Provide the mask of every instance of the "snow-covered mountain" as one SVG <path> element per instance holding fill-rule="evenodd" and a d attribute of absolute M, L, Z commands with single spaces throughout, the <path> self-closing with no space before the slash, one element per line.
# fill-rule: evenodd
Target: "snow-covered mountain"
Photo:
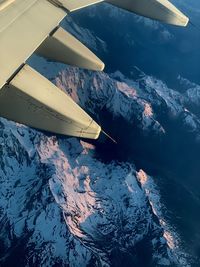
<path fill-rule="evenodd" d="M 152 264 L 161 266 L 170 265 L 174 262 L 186 266 L 185 257 L 181 251 L 177 236 L 166 222 L 163 213 L 158 190 L 152 177 L 148 176 L 143 170 L 137 170 L 133 164 L 113 160 L 109 162 L 103 162 L 96 151 L 96 144 L 92 144 L 72 138 L 61 138 L 54 136 L 46 136 L 41 133 L 18 124 L 1 119 L 1 172 L 0 203 L 1 217 L 0 221 L 1 229 L 1 258 L 2 266 L 11 266 L 18 258 L 20 266 L 99 266 L 118 266 L 125 261 L 127 265 L 148 266 Z M 133 82 L 125 78 L 121 73 L 117 72 L 112 75 L 82 71 L 75 68 L 68 68 L 60 73 L 56 80 L 57 85 L 71 95 L 77 102 L 91 113 L 113 114 L 113 126 L 118 117 L 130 130 L 136 123 L 144 135 L 156 134 L 160 136 L 166 135 L 166 128 L 158 121 L 159 117 L 155 110 L 160 106 L 170 115 L 176 118 L 181 117 L 183 123 L 190 123 L 192 116 L 188 110 L 189 120 L 181 114 L 186 112 L 183 105 L 184 97 L 150 77 L 142 76 L 141 81 Z M 193 120 L 190 126 L 195 132 L 199 122 L 195 125 Z M 142 257 L 145 249 L 146 258 Z"/>

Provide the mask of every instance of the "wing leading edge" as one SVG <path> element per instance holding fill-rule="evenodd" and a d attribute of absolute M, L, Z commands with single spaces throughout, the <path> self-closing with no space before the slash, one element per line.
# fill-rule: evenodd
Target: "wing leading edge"
<path fill-rule="evenodd" d="M 87 0 L 4 0 L 0 2 L 0 116 L 36 128 L 60 134 L 96 139 L 99 135 L 101 131 L 101 127 L 67 95 L 49 81 L 26 64 L 26 61 L 34 52 L 47 58 L 64 63 L 92 70 L 102 71 L 104 67 L 104 63 L 94 54 L 74 37 L 63 29 L 58 26 L 61 21 L 68 13 L 97 3 L 106 2 L 102 0 L 97 1 Z M 189 20 L 182 13 L 166 0 L 107 0 L 108 3 L 135 13 L 165 22 L 181 26 L 185 26 Z"/>

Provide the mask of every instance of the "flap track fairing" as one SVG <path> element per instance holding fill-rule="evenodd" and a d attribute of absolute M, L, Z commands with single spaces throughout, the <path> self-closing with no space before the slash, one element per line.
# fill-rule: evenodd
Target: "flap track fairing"
<path fill-rule="evenodd" d="M 167 0 L 107 0 L 105 1 L 116 6 L 132 12 L 146 17 L 160 21 L 165 23 L 172 24 L 178 26 L 186 26 L 188 23 L 189 19 L 179 10 L 171 3 Z"/>
<path fill-rule="evenodd" d="M 63 63 L 91 70 L 100 71 L 104 70 L 104 63 L 93 53 L 77 39 L 69 33 L 64 30 L 63 28 L 59 27 L 56 31 L 45 40 L 36 51 L 36 53 L 42 56 L 52 60 L 58 61 Z"/>
<path fill-rule="evenodd" d="M 101 127 L 82 109 L 65 93 L 40 74 L 27 65 L 24 66 L 9 83 L 0 90 L 0 116 L 4 117 L 8 119 L 22 123 L 35 128 L 60 134 L 95 139 L 100 135 Z"/>

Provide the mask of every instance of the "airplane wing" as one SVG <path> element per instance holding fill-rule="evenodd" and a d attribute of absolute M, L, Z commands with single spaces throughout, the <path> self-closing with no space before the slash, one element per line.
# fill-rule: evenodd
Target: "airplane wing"
<path fill-rule="evenodd" d="M 100 2 L 88 0 L 77 1 L 47 0 L 8 0 L 6 1 L 0 1 L 0 100 L 0 116 L 40 129 L 68 135 L 91 138 L 97 138 L 101 130 L 100 126 L 96 124 L 86 112 L 85 112 L 65 94 L 58 89 L 46 79 L 26 64 L 26 60 L 35 52 L 39 54 L 61 62 L 93 70 L 103 70 L 104 66 L 103 62 L 99 59 L 87 48 L 65 30 L 58 26 L 61 20 L 67 15 L 66 11 L 70 11 Z"/>
<path fill-rule="evenodd" d="M 102 71 L 104 67 L 104 63 L 86 47 L 74 37 L 58 25 L 68 13 L 84 7 L 106 1 L 100 0 L 0 0 L 0 116 L 25 124 L 32 127 L 60 134 L 97 139 L 101 131 L 101 127 L 68 96 L 62 92 L 54 85 L 41 75 L 26 64 L 26 60 L 34 53 L 38 54 L 53 60 L 92 70 Z M 166 0 L 107 0 L 108 3 L 139 14 L 174 24 L 183 26 L 187 24 L 188 19 L 171 4 Z"/>

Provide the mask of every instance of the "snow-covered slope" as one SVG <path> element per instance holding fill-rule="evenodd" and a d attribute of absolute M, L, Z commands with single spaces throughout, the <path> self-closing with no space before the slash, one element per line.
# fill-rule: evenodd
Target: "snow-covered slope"
<path fill-rule="evenodd" d="M 143 171 L 136 172 L 134 167 L 127 163 L 119 163 L 114 161 L 108 164 L 103 163 L 94 157 L 95 147 L 87 143 L 72 138 L 58 141 L 55 137 L 47 137 L 23 126 L 17 126 L 13 123 L 1 119 L 1 156 L 0 205 L 1 215 L 0 219 L 1 233 L 1 266 L 13 266 L 14 262 L 18 261 L 20 266 L 52 266 L 56 265 L 63 266 L 95 266 L 99 261 L 104 266 L 119 266 L 120 261 L 127 260 L 127 264 L 132 263 L 141 264 L 145 263 L 143 257 L 139 256 L 146 247 L 147 255 L 146 264 L 152 261 L 168 264 L 170 260 L 176 260 L 177 253 L 173 253 L 175 244 L 167 244 L 169 235 L 166 224 L 161 223 L 160 211 L 155 211 L 160 205 L 156 191 L 149 197 L 147 180 L 150 180 Z M 174 243 L 173 236 L 170 242 Z M 151 254 L 153 250 L 153 258 Z"/>
<path fill-rule="evenodd" d="M 75 68 L 67 68 L 62 71 L 56 79 L 56 84 L 65 91 L 78 103 L 88 111 L 92 113 L 94 117 L 98 117 L 101 112 L 105 111 L 112 114 L 114 120 L 120 117 L 130 125 L 134 131 L 135 127 L 139 128 L 143 134 L 156 134 L 156 136 L 164 136 L 170 127 L 169 122 L 173 122 L 178 123 L 185 133 L 191 133 L 198 143 L 200 139 L 200 119 L 198 115 L 189 110 L 189 104 L 187 103 L 199 105 L 198 98 L 199 90 L 198 86 L 189 89 L 183 94 L 169 88 L 162 81 L 146 75 L 139 70 L 137 71 L 141 72 L 140 78 L 135 81 L 128 79 L 118 71 L 113 74 L 99 73 L 95 73 L 83 71 L 79 71 Z"/>
<path fill-rule="evenodd" d="M 104 266 L 121 266 L 121 262 L 126 262 L 126 267 L 133 263 L 137 266 L 148 266 L 152 264 L 161 266 L 170 265 L 174 262 L 182 266 L 186 266 L 185 257 L 181 251 L 177 236 L 166 222 L 162 210 L 164 208 L 160 202 L 159 192 L 152 177 L 147 176 L 143 170 L 137 171 L 133 164 L 113 160 L 106 163 L 101 160 L 96 153 L 95 145 L 72 138 L 60 138 L 53 136 L 48 136 L 26 127 L 1 119 L 1 155 L 0 194 L 1 258 L 2 266 L 11 266 L 18 259 L 21 266 L 52 266 L 56 264 L 60 266 L 96 266 L 100 264 Z M 155 133 L 159 136 L 164 136 L 166 130 L 159 121 L 159 117 L 155 110 L 160 106 L 165 109 L 170 116 L 179 117 L 185 112 L 183 97 L 168 88 L 160 82 L 145 76 L 140 81 L 134 82 L 127 80 L 119 71 L 110 76 L 103 73 L 95 73 L 79 71 L 75 68 L 67 68 L 56 78 L 56 83 L 84 107 L 94 114 L 104 109 L 104 113 L 113 114 L 113 123 L 118 116 L 126 124 L 130 126 L 136 124 L 145 133 L 150 134 Z M 142 256 L 145 248 L 146 258 Z M 190 117 L 193 116 L 187 111 Z"/>

